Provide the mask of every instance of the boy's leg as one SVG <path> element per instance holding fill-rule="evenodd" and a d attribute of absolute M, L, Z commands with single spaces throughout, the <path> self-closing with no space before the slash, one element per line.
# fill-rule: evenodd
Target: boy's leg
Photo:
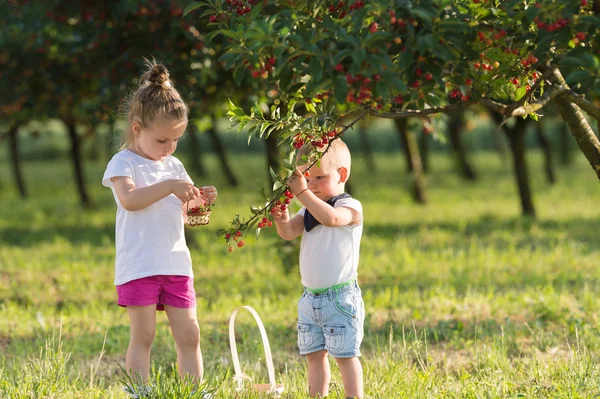
<path fill-rule="evenodd" d="M 169 305 L 165 305 L 165 309 L 170 323 L 172 332 L 176 343 L 179 374 L 183 379 L 187 373 L 193 377 L 195 382 L 199 383 L 202 382 L 203 370 L 202 356 L 200 346 L 200 334 L 196 311 L 196 307 L 190 308 L 177 308 Z"/>
<path fill-rule="evenodd" d="M 150 357 L 151 347 L 155 336 L 156 324 L 156 304 L 146 306 L 128 306 L 127 309 L 130 321 L 130 340 L 126 356 L 126 370 L 131 376 L 135 382 L 139 382 L 140 376 L 144 382 L 148 379 L 150 363 Z"/>
<path fill-rule="evenodd" d="M 328 358 L 328 354 L 326 350 L 322 350 L 307 355 L 308 365 L 308 375 L 309 393 L 311 397 L 315 397 L 319 394 L 319 397 L 324 397 L 328 395 L 328 390 L 331 376 Z"/>
<path fill-rule="evenodd" d="M 340 369 L 344 388 L 345 390 L 345 396 L 348 398 L 352 398 L 363 399 L 363 373 L 360 361 L 358 357 L 353 357 L 351 358 L 337 358 L 335 359 Z"/>

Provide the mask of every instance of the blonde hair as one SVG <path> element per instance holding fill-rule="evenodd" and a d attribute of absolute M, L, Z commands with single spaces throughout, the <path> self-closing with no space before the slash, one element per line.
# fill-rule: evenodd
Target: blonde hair
<path fill-rule="evenodd" d="M 123 112 L 127 117 L 127 125 L 121 143 L 121 149 L 130 148 L 134 146 L 135 138 L 132 127 L 134 122 L 138 122 L 143 128 L 147 128 L 159 117 L 175 121 L 187 121 L 188 115 L 188 108 L 182 99 L 179 92 L 175 89 L 172 83 L 169 79 L 169 73 L 167 69 L 164 65 L 157 63 L 154 59 L 150 60 L 144 58 L 146 70 L 141 77 L 139 83 L 138 88 L 129 95 L 124 104 Z"/>
<path fill-rule="evenodd" d="M 346 144 L 339 138 L 331 141 L 329 148 L 326 153 L 323 154 L 320 161 L 321 165 L 320 167 L 323 168 L 331 167 L 336 169 L 342 167 L 346 167 L 349 176 L 351 167 L 351 154 Z M 297 159 L 299 160 L 304 156 L 309 156 L 314 151 L 314 147 L 310 144 L 305 144 L 298 150 Z M 317 150 L 321 152 L 325 150 L 327 146 Z M 312 163 L 312 160 L 308 161 Z"/>

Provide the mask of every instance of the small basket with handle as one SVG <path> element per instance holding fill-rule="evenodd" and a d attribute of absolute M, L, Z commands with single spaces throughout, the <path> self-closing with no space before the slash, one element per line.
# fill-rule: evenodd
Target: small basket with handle
<path fill-rule="evenodd" d="M 241 391 L 244 387 L 244 379 L 250 379 L 242 373 L 237 351 L 237 347 L 235 339 L 235 333 L 234 329 L 236 317 L 240 309 L 247 309 L 254 317 L 259 328 L 265 353 L 269 382 L 268 384 L 252 384 L 252 389 L 256 391 L 270 394 L 274 397 L 279 397 L 284 392 L 284 388 L 283 384 L 276 384 L 275 375 L 271 351 L 267 335 L 263 324 L 257 312 L 251 306 L 240 306 L 234 310 L 230 318 L 229 327 L 229 337 L 235 374 L 234 378 L 237 383 L 236 390 Z"/>
<path fill-rule="evenodd" d="M 192 227 L 200 226 L 209 224 L 211 211 L 211 204 L 209 203 L 203 207 L 197 206 L 190 208 L 188 201 L 187 206 L 187 210 L 186 212 L 188 220 L 188 224 Z"/>

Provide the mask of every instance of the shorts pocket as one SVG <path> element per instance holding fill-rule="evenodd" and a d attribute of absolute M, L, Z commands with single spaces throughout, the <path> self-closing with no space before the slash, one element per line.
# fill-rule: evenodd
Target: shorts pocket
<path fill-rule="evenodd" d="M 326 347 L 329 350 L 337 351 L 341 350 L 344 346 L 345 330 L 345 326 L 333 325 L 324 325 L 324 332 Z"/>
<path fill-rule="evenodd" d="M 298 323 L 297 327 L 298 331 L 298 346 L 300 349 L 307 348 L 311 345 L 313 341 L 312 336 L 310 332 L 310 325 L 307 323 Z"/>
<path fill-rule="evenodd" d="M 355 304 L 354 295 L 350 292 L 344 292 L 342 293 L 336 293 L 334 300 L 334 306 L 337 311 L 342 315 L 351 318 L 356 318 L 357 309 Z"/>

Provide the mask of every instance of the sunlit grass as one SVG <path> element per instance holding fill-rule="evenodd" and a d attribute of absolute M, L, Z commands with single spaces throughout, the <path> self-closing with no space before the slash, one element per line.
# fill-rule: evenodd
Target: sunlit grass
<path fill-rule="evenodd" d="M 558 168 L 559 184 L 552 186 L 545 182 L 539 154 L 529 155 L 537 219 L 523 219 L 509 165 L 492 153 L 472 157 L 481 179 L 467 184 L 458 177 L 449 158 L 436 154 L 427 180 L 430 203 L 426 206 L 413 204 L 401 155 L 376 155 L 377 171 L 367 171 L 362 155 L 355 153 L 351 182 L 354 196 L 364 203 L 365 224 L 359 272 L 367 310 L 366 335 L 363 347 L 367 398 L 506 398 L 510 397 L 587 398 L 598 393 L 599 306 L 600 278 L 597 232 L 600 228 L 600 186 L 582 156 L 572 165 Z M 122 398 L 124 353 L 128 342 L 128 319 L 122 308 L 117 307 L 113 278 L 115 205 L 109 190 L 100 186 L 104 163 L 87 165 L 88 186 L 97 206 L 94 211 L 83 211 L 79 207 L 69 162 L 26 163 L 25 171 L 31 198 L 22 202 L 7 181 L 7 166 L 0 167 L 4 187 L 0 199 L 0 397 Z M 241 185 L 228 189 L 215 157 L 206 159 L 209 177 L 197 181 L 219 187 L 220 196 L 208 226 L 189 230 L 208 389 L 217 389 L 217 397 L 234 397 L 227 332 L 228 315 L 240 304 L 252 305 L 260 314 L 269 333 L 278 377 L 285 384 L 288 397 L 306 397 L 306 364 L 297 353 L 295 326 L 297 301 L 302 289 L 295 265 L 287 272 L 282 262 L 282 244 L 273 231 L 263 231 L 259 239 L 246 238 L 247 246 L 229 255 L 223 242 L 215 237 L 216 229 L 226 226 L 236 213 L 248 216 L 248 206 L 261 203 L 260 192 L 267 176 L 263 156 L 249 155 L 232 158 Z M 165 315 L 160 314 L 153 352 L 153 380 L 161 397 L 177 397 L 186 387 L 176 378 L 174 345 Z M 246 372 L 262 382 L 267 380 L 259 333 L 250 316 L 240 315 L 237 327 L 240 355 Z M 344 398 L 339 374 L 335 367 L 331 398 Z"/>

